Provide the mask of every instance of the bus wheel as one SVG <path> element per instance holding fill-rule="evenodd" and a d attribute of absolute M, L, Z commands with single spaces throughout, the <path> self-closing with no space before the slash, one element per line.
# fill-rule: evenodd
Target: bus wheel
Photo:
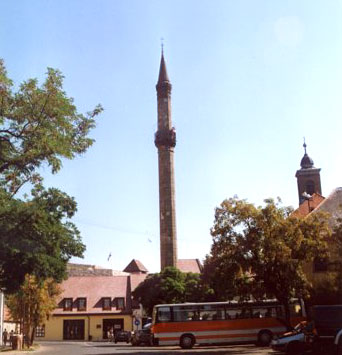
<path fill-rule="evenodd" d="M 262 330 L 264 331 L 260 331 L 258 335 L 258 345 L 261 346 L 269 346 L 270 342 L 271 344 L 272 336 L 273 336 L 271 332 L 268 330 Z"/>
<path fill-rule="evenodd" d="M 194 336 L 190 334 L 183 334 L 180 340 L 180 346 L 184 349 L 191 349 L 193 346 L 195 342 Z"/>

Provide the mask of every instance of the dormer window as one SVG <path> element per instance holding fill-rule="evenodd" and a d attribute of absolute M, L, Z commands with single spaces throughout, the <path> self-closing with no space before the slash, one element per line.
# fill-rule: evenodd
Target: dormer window
<path fill-rule="evenodd" d="M 125 301 L 123 297 L 119 297 L 121 298 L 116 298 L 116 308 L 119 310 L 123 310 L 125 307 Z"/>
<path fill-rule="evenodd" d="M 86 311 L 86 298 L 78 298 L 77 303 L 78 311 Z"/>
<path fill-rule="evenodd" d="M 104 297 L 102 300 L 103 311 L 104 310 L 111 310 L 111 298 L 109 297 Z"/>
<path fill-rule="evenodd" d="M 64 301 L 64 311 L 72 311 L 73 299 L 71 298 L 65 298 Z"/>

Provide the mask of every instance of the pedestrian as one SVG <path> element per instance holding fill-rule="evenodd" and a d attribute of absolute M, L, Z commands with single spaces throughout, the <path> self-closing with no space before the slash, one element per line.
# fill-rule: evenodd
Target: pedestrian
<path fill-rule="evenodd" d="M 110 328 L 110 337 L 109 341 L 112 342 L 114 341 L 114 329 L 112 328 Z"/>
<path fill-rule="evenodd" d="M 13 338 L 14 334 L 13 328 L 10 332 L 9 337 L 10 346 L 12 346 L 13 342 Z"/>
<path fill-rule="evenodd" d="M 8 333 L 6 329 L 3 331 L 2 337 L 3 335 L 3 342 L 6 347 L 8 337 Z"/>

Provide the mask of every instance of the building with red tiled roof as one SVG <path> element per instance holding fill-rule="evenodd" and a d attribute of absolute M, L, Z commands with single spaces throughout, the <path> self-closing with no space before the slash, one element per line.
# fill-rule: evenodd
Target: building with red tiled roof
<path fill-rule="evenodd" d="M 62 292 L 58 299 L 56 308 L 45 324 L 38 328 L 36 335 L 42 339 L 47 340 L 100 340 L 107 339 L 110 331 L 126 330 L 131 331 L 133 328 L 133 321 L 143 316 L 139 312 L 139 305 L 132 303 L 132 299 L 131 292 L 147 277 L 147 270 L 139 260 L 133 260 L 124 270 L 129 270 L 129 265 L 133 265 L 138 266 L 139 270 L 134 267 L 132 273 L 125 271 L 116 271 L 100 268 L 93 265 L 72 264 L 68 265 L 69 278 L 61 284 Z"/>
<path fill-rule="evenodd" d="M 184 272 L 201 273 L 202 268 L 202 264 L 201 264 L 199 259 L 178 259 L 177 262 L 177 267 L 180 271 Z"/>
<path fill-rule="evenodd" d="M 293 215 L 300 217 L 304 217 L 317 208 L 325 199 L 326 198 L 317 193 L 313 193 L 313 195 L 312 196 L 308 195 L 308 196 L 299 206 L 293 213 Z"/>
<path fill-rule="evenodd" d="M 298 187 L 299 207 L 292 213 L 296 216 L 304 218 L 312 213 L 323 212 L 328 214 L 328 220 L 329 226 L 332 230 L 336 224 L 342 217 L 342 188 L 337 188 L 326 198 L 322 196 L 321 191 L 320 169 L 315 168 L 313 161 L 307 154 L 305 141 L 304 144 L 304 155 L 300 163 L 301 169 L 296 172 L 297 183 Z M 325 288 L 326 282 L 330 282 L 337 276 L 338 262 L 341 257 L 339 254 L 339 249 L 331 237 L 327 236 L 326 240 L 328 244 L 329 254 L 329 258 L 322 258 L 318 255 L 313 262 L 307 264 L 304 270 L 309 279 L 316 288 Z"/>
<path fill-rule="evenodd" d="M 316 285 L 324 280 L 330 274 L 334 274 L 336 271 L 336 260 L 342 257 L 338 253 L 335 245 L 332 239 L 328 236 L 327 241 L 330 255 L 329 259 L 316 258 L 314 262 L 307 265 L 306 270 L 305 270 L 308 275 L 310 280 L 314 282 Z M 335 189 L 334 189 L 328 197 L 323 199 L 316 207 L 307 214 L 321 212 L 328 213 L 329 218 L 328 221 L 330 227 L 332 230 L 340 218 L 342 220 L 342 188 L 340 187 Z"/>
<path fill-rule="evenodd" d="M 135 273 L 142 273 L 146 274 L 148 271 L 145 267 L 139 260 L 133 259 L 129 264 L 124 270 L 124 272 Z"/>

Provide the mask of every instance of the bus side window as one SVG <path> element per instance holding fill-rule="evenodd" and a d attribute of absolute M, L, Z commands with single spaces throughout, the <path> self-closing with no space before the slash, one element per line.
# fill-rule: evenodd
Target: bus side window
<path fill-rule="evenodd" d="M 157 311 L 157 321 L 160 322 L 170 322 L 171 320 L 171 314 L 170 307 L 159 307 Z"/>
<path fill-rule="evenodd" d="M 271 308 L 267 308 L 267 310 L 265 314 L 265 317 L 271 317 L 272 315 L 272 309 Z"/>
<path fill-rule="evenodd" d="M 217 309 L 216 313 L 213 317 L 213 320 L 215 315 L 215 319 L 220 320 L 224 320 L 225 318 L 225 313 L 223 308 L 219 308 L 221 309 Z"/>
<path fill-rule="evenodd" d="M 189 306 L 174 306 L 173 309 L 173 313 L 174 321 L 182 321 L 180 322 L 189 321 L 194 321 L 199 320 L 199 316 L 198 312 L 197 307 Z"/>
<path fill-rule="evenodd" d="M 237 310 L 231 309 L 226 309 L 226 317 L 224 318 L 229 319 L 234 319 L 237 312 L 235 311 Z"/>
<path fill-rule="evenodd" d="M 283 318 L 283 312 L 282 307 L 277 307 L 276 310 L 276 317 L 281 318 Z"/>

